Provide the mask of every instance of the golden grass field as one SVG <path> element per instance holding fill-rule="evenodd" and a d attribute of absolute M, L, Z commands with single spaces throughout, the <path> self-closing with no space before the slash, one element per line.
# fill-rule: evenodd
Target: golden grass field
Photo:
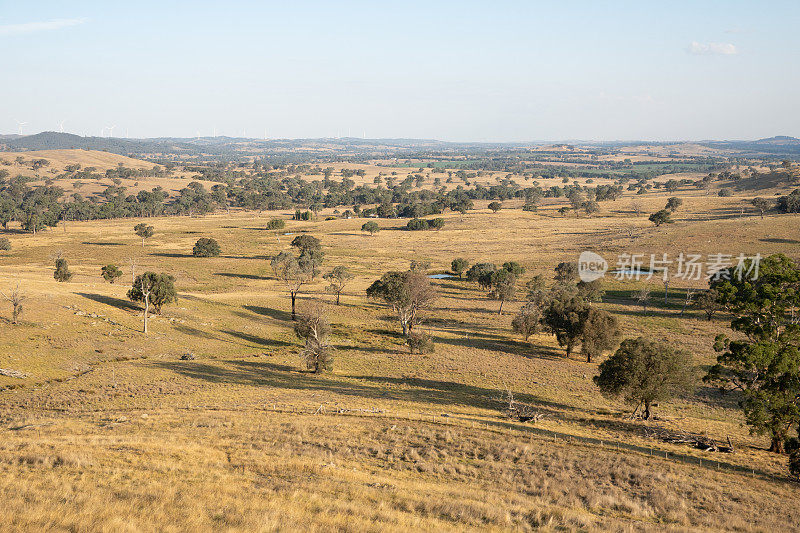
<path fill-rule="evenodd" d="M 407 269 L 412 259 L 431 261 L 431 272 L 445 272 L 454 257 L 498 263 L 516 259 L 528 269 L 520 284 L 589 248 L 613 261 L 618 253 L 782 253 L 799 257 L 798 215 L 769 215 L 762 220 L 743 205 L 753 195 L 722 198 L 687 189 L 674 194 L 650 193 L 602 203 L 598 216 L 558 216 L 563 200 L 547 199 L 538 213 L 523 212 L 517 200 L 493 215 L 482 201 L 465 216 L 448 212 L 441 232 L 404 232 L 405 220 L 378 220 L 382 230 L 372 237 L 360 231 L 361 219 L 303 222 L 287 221 L 286 233 L 308 232 L 322 240 L 326 257 L 323 270 L 347 264 L 357 276 L 343 293 L 341 306 L 329 308 L 336 354 L 334 373 L 316 376 L 305 371 L 289 318 L 289 295 L 271 274 L 268 258 L 287 248 L 292 237 L 265 230 L 266 221 L 289 211 L 145 219 L 156 230 L 143 249 L 132 229 L 139 219 L 73 223 L 34 235 L 11 232 L 12 252 L 0 252 L 0 291 L 19 285 L 28 297 L 21 325 L 9 324 L 10 306 L 0 301 L 0 368 L 25 372 L 26 378 L 0 377 L 0 521 L 7 530 L 187 531 L 440 530 L 694 530 L 789 531 L 800 522 L 795 483 L 787 479 L 785 458 L 766 452 L 767 439 L 749 435 L 733 397 L 702 386 L 690 397 L 658 405 L 654 422 L 628 419 L 629 407 L 601 396 L 592 381 L 598 364 L 564 357 L 553 336 L 538 334 L 525 343 L 509 327 L 520 300 L 507 305 L 502 316 L 476 285 L 456 280 L 435 280 L 441 295 L 422 327 L 437 341 L 435 354 L 409 355 L 390 309 L 364 298 L 364 288 L 386 271 Z M 609 281 L 602 306 L 618 315 L 626 335 L 663 338 L 692 352 L 699 366 L 713 362 L 712 340 L 730 320 L 724 314 L 709 322 L 694 309 L 678 317 L 686 284 L 673 283 L 666 305 L 661 282 L 652 282 L 654 301 L 646 316 L 630 295 L 645 282 Z M 141 308 L 125 299 L 131 276 L 130 257 L 137 267 L 174 274 L 180 299 L 151 320 L 149 336 L 141 334 Z M 648 438 L 643 430 L 648 424 L 732 439 L 736 453 L 716 454 Z M 501 416 L 505 387 L 547 415 L 534 426 L 510 421 Z M 646 218 L 672 195 L 685 199 L 674 224 L 655 228 Z M 220 258 L 192 258 L 193 242 L 207 235 L 223 245 Z M 70 283 L 55 283 L 51 258 L 61 249 L 75 275 Z M 117 263 L 125 273 L 115 286 L 102 282 L 100 266 Z M 301 296 L 332 302 L 321 279 L 308 286 Z M 643 214 L 636 217 L 630 205 L 642 205 Z"/>

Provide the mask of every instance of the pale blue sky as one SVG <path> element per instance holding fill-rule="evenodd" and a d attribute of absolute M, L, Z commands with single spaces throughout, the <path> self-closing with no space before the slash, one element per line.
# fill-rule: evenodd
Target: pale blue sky
<path fill-rule="evenodd" d="M 96 136 L 103 127 L 115 125 L 114 136 L 187 136 L 219 134 L 277 137 L 369 136 L 482 141 L 755 138 L 776 135 L 800 135 L 800 1 L 633 2 L 431 1 L 158 2 L 18 1 L 0 0 L 0 133 L 15 133 L 21 120 L 25 133 L 57 129 Z"/>

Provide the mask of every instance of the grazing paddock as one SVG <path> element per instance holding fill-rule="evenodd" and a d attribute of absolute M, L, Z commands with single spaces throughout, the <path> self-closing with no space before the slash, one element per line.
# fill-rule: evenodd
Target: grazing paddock
<path fill-rule="evenodd" d="M 18 284 L 27 296 L 20 325 L 10 325 L 11 306 L 0 301 L 0 368 L 22 372 L 24 378 L 0 375 L 0 519 L 10 529 L 396 530 L 549 529 L 628 530 L 698 529 L 788 530 L 797 526 L 800 510 L 793 504 L 796 487 L 786 479 L 785 458 L 766 452 L 767 438 L 749 435 L 735 397 L 702 385 L 692 395 L 655 406 L 656 421 L 630 419 L 630 407 L 602 396 L 593 382 L 599 362 L 586 363 L 578 353 L 568 360 L 552 335 L 538 332 L 526 342 L 511 330 L 510 322 L 524 300 L 524 283 L 536 273 L 550 281 L 554 266 L 593 249 L 612 263 L 621 253 L 783 253 L 800 256 L 796 214 L 757 216 L 745 201 L 755 195 L 723 198 L 688 189 L 670 193 L 656 191 L 601 203 L 601 211 L 592 217 L 557 214 L 565 199 L 545 199 L 537 213 L 521 211 L 522 200 L 508 201 L 494 214 L 483 201 L 465 215 L 447 212 L 440 231 L 405 231 L 406 219 L 376 219 L 382 230 L 373 236 L 359 230 L 365 219 L 336 220 L 290 221 L 290 212 L 234 212 L 204 216 L 76 222 L 31 236 L 10 228 L 11 252 L 0 252 L 0 290 L 7 291 Z M 430 262 L 430 273 L 445 273 L 456 256 L 473 263 L 517 261 L 526 268 L 515 298 L 502 309 L 477 284 L 457 279 L 432 279 L 440 295 L 419 328 L 434 339 L 436 352 L 411 356 L 391 308 L 365 297 L 365 289 L 388 270 L 407 270 L 412 260 Z M 686 289 L 706 287 L 703 282 L 673 282 L 666 297 L 661 280 L 607 280 L 600 307 L 617 315 L 626 337 L 645 335 L 688 349 L 699 368 L 714 362 L 713 336 L 726 331 L 730 317 L 721 312 L 709 321 L 699 309 L 682 310 Z M 303 232 L 319 237 L 325 256 L 322 273 L 343 264 L 355 275 L 335 307 L 321 276 L 300 289 L 299 305 L 312 298 L 327 302 L 335 355 L 333 373 L 308 374 L 299 354 L 302 345 L 291 328 L 289 293 L 270 269 L 269 260 Z M 151 318 L 149 336 L 141 334 L 142 308 L 125 297 L 131 283 L 131 259 L 137 274 L 149 270 L 174 275 L 179 300 Z M 734 454 L 716 454 L 651 438 L 645 429 L 653 425 L 672 431 L 688 431 L 734 442 Z M 543 414 L 535 428 L 567 437 L 555 441 L 502 418 L 507 390 Z M 655 228 L 646 218 L 671 196 L 684 198 L 671 223 Z M 220 257 L 193 258 L 192 247 L 201 236 L 215 238 L 223 248 Z M 75 276 L 67 284 L 54 282 L 52 263 L 60 249 Z M 154 226 L 155 234 L 142 246 L 132 227 L 142 221 Z M 99 273 L 105 264 L 117 264 L 124 273 L 112 286 Z M 633 295 L 648 283 L 652 296 L 646 315 Z M 274 216 L 288 219 L 284 230 L 264 229 Z M 703 466 L 665 458 L 663 453 L 704 460 Z M 655 451 L 656 455 L 615 449 L 616 443 Z M 713 460 L 751 472 L 714 469 Z M 579 440 L 585 436 L 606 442 L 603 446 Z"/>

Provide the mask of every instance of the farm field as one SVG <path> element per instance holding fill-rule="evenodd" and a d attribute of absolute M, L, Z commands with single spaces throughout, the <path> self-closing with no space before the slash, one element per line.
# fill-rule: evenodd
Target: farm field
<path fill-rule="evenodd" d="M 578 353 L 567 359 L 552 334 L 534 334 L 527 342 L 511 330 L 511 319 L 523 304 L 521 296 L 502 309 L 476 284 L 457 279 L 433 279 L 439 295 L 420 327 L 436 341 L 433 354 L 410 354 L 391 308 L 365 297 L 366 288 L 387 271 L 408 269 L 412 261 L 429 262 L 429 273 L 446 273 L 457 256 L 473 263 L 517 261 L 526 268 L 519 287 L 537 273 L 550 280 L 555 266 L 591 249 L 613 264 L 621 253 L 784 254 L 799 258 L 798 214 L 757 216 L 746 201 L 765 192 L 744 190 L 725 198 L 687 188 L 674 192 L 627 193 L 592 216 L 559 215 L 565 199 L 545 198 L 537 212 L 521 211 L 522 200 L 508 200 L 496 214 L 481 200 L 466 215 L 447 211 L 440 231 L 405 231 L 405 219 L 376 219 L 381 229 L 373 236 L 360 230 L 365 218 L 326 220 L 333 210 L 323 210 L 314 221 L 289 221 L 292 210 L 80 222 L 31 235 L 10 226 L 11 252 L 0 252 L 0 290 L 19 285 L 27 297 L 21 325 L 10 324 L 10 307 L 0 307 L 0 368 L 21 372 L 25 377 L 0 376 L 0 518 L 10 529 L 101 530 L 470 530 L 474 529 L 691 530 L 725 529 L 782 531 L 796 528 L 800 514 L 795 502 L 796 485 L 787 478 L 785 457 L 767 452 L 768 438 L 750 435 L 734 396 L 701 384 L 690 396 L 657 405 L 654 420 L 632 419 L 629 406 L 602 396 L 593 382 L 600 361 L 586 363 Z M 705 288 L 705 282 L 673 283 L 666 298 L 660 280 L 607 280 L 600 307 L 617 315 L 627 338 L 646 334 L 689 350 L 696 365 L 705 369 L 714 362 L 713 339 L 727 329 L 731 317 L 721 312 L 710 321 L 698 310 L 681 311 L 686 288 Z M 325 256 L 322 272 L 344 264 L 356 274 L 336 307 L 321 278 L 301 288 L 299 306 L 314 298 L 327 304 L 335 351 L 334 372 L 318 375 L 306 372 L 291 322 L 289 295 L 268 262 L 302 233 L 320 238 Z M 179 300 L 151 318 L 149 335 L 141 334 L 142 308 L 125 297 L 131 283 L 131 259 L 137 274 L 149 270 L 174 275 Z M 700 433 L 734 444 L 733 454 L 707 452 L 647 436 L 652 428 Z M 503 416 L 508 390 L 544 415 L 535 424 L 516 422 Z M 662 208 L 670 195 L 684 199 L 673 224 L 654 227 L 647 214 Z M 220 257 L 193 258 L 191 248 L 200 237 L 214 237 L 223 248 Z M 53 280 L 53 260 L 62 251 L 75 276 L 65 284 Z M 104 283 L 99 270 L 105 264 L 119 265 L 124 275 L 114 284 Z M 646 314 L 633 296 L 646 283 L 652 288 L 653 299 Z M 132 227 L 141 221 L 154 226 L 155 234 L 142 245 Z M 288 221 L 282 231 L 264 229 L 275 216 Z"/>

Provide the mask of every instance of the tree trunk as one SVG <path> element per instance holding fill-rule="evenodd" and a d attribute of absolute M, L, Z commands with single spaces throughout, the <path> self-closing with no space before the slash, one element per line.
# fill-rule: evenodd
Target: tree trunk
<path fill-rule="evenodd" d="M 502 309 L 504 302 L 504 300 L 501 300 L 501 302 L 498 313 L 500 315 L 502 315 Z"/>
<path fill-rule="evenodd" d="M 291 315 L 291 320 L 294 321 L 296 320 L 296 294 L 295 292 L 291 292 L 291 308 L 292 306 Z"/>
<path fill-rule="evenodd" d="M 404 337 L 408 336 L 410 329 L 408 323 L 405 321 L 401 321 L 402 331 L 402 333 Z"/>
<path fill-rule="evenodd" d="M 337 292 L 336 300 L 336 304 L 337 306 L 340 305 L 340 292 Z"/>
<path fill-rule="evenodd" d="M 144 316 L 143 323 L 143 333 L 146 334 L 148 333 L 148 324 L 149 300 L 149 293 L 144 296 L 145 302 Z"/>
<path fill-rule="evenodd" d="M 590 352 L 588 352 L 586 353 L 587 359 L 587 363 L 591 363 L 592 361 L 592 357 Z"/>
<path fill-rule="evenodd" d="M 650 417 L 651 412 L 650 411 L 650 406 L 651 406 L 649 401 L 645 401 L 644 404 L 643 420 L 648 420 Z"/>
<path fill-rule="evenodd" d="M 145 243 L 145 239 L 143 236 L 142 238 L 142 248 L 144 248 Z"/>
<path fill-rule="evenodd" d="M 771 444 L 769 450 L 771 452 L 777 453 L 781 454 L 785 452 L 784 445 L 785 439 L 781 436 L 773 435 L 771 440 Z"/>

